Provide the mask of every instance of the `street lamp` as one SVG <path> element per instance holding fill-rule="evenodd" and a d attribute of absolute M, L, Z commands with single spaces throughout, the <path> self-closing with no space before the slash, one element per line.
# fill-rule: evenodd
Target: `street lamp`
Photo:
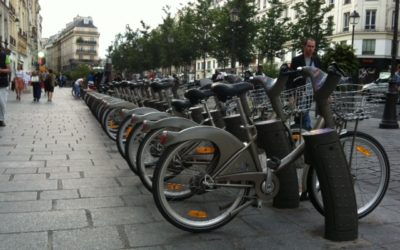
<path fill-rule="evenodd" d="M 232 36 L 231 53 L 231 65 L 232 71 L 235 67 L 235 51 L 234 53 L 235 45 L 235 34 L 234 29 L 236 24 L 239 20 L 240 16 L 240 10 L 235 7 L 231 9 L 230 14 L 230 19 L 232 27 L 232 32 L 233 38 Z"/>
<path fill-rule="evenodd" d="M 353 49 L 354 39 L 354 33 L 355 25 L 358 24 L 360 17 L 359 13 L 355 10 L 350 14 L 349 19 L 350 19 L 349 22 L 352 26 L 352 37 L 351 46 Z"/>
<path fill-rule="evenodd" d="M 392 57 L 391 64 L 391 75 L 388 88 L 388 92 L 386 94 L 386 99 L 383 116 L 378 128 L 391 129 L 395 129 L 399 128 L 397 120 L 396 103 L 398 99 L 398 93 L 394 76 L 396 69 L 397 60 L 398 42 L 398 31 L 399 9 L 399 0 L 395 0 L 394 23 L 391 57 Z"/>

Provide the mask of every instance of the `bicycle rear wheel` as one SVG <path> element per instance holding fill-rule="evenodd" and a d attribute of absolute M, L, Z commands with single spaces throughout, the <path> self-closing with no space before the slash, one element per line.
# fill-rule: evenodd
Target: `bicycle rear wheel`
<path fill-rule="evenodd" d="M 349 162 L 351 156 L 351 163 L 350 170 L 353 180 L 358 212 L 358 218 L 363 218 L 374 210 L 379 204 L 383 198 L 388 187 L 390 171 L 389 159 L 384 149 L 380 143 L 372 137 L 362 132 L 357 132 L 354 137 L 354 132 L 350 131 L 340 136 L 340 140 L 347 160 Z M 316 209 L 322 214 L 324 214 L 323 203 L 316 172 L 311 166 L 307 180 L 308 191 L 310 200 Z M 354 138 L 354 145 L 352 143 Z"/>
<path fill-rule="evenodd" d="M 249 189 L 247 186 L 237 182 L 235 187 L 230 183 L 218 183 L 211 179 L 211 175 L 215 167 L 219 160 L 219 151 L 214 144 L 208 141 L 187 141 L 170 146 L 166 149 L 159 160 L 153 175 L 153 196 L 157 207 L 166 220 L 175 226 L 181 229 L 192 232 L 205 232 L 222 226 L 235 217 L 236 213 L 233 211 L 242 204 Z M 199 148 L 203 149 L 204 153 L 199 153 Z M 206 150 L 209 146 L 213 150 Z"/>

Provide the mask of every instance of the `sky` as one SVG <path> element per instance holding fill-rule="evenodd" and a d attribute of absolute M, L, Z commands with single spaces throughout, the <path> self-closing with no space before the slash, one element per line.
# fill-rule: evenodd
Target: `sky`
<path fill-rule="evenodd" d="M 162 19 L 165 15 L 161 8 L 167 5 L 171 6 L 171 12 L 174 13 L 183 5 L 187 4 L 190 0 L 146 0 L 142 1 L 138 0 L 50 0 L 39 0 L 41 8 L 40 13 L 42 17 L 42 37 L 47 38 L 57 33 L 66 27 L 66 24 L 72 21 L 77 15 L 84 16 L 92 16 L 94 25 L 97 27 L 100 34 L 99 43 L 99 57 L 104 58 L 108 47 L 114 41 L 115 37 L 118 33 L 124 33 L 126 25 L 129 24 L 132 29 L 141 28 L 140 21 L 142 20 L 153 28 L 162 23 Z"/>

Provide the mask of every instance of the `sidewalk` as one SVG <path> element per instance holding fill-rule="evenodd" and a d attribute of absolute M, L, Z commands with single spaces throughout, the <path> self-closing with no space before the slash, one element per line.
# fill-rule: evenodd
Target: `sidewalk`
<path fill-rule="evenodd" d="M 268 203 L 261 209 L 249 208 L 240 213 L 232 222 L 213 232 L 201 234 L 192 234 L 179 230 L 165 221 L 156 208 L 150 194 L 142 185 L 139 179 L 130 170 L 118 152 L 115 143 L 108 138 L 97 121 L 83 101 L 74 99 L 69 88 L 56 88 L 52 104 L 45 97 L 38 103 L 33 103 L 31 94 L 23 94 L 21 102 L 17 102 L 13 93 L 9 94 L 8 111 L 6 122 L 7 126 L 0 129 L 0 249 L 218 249 L 400 249 L 400 130 L 384 130 L 378 128 L 380 120 L 370 119 L 362 122 L 360 128 L 376 137 L 385 147 L 392 163 L 391 180 L 387 194 L 380 206 L 371 215 L 359 221 L 359 237 L 357 241 L 336 243 L 323 239 L 324 219 L 312 206 L 309 202 L 302 202 L 300 208 L 292 210 L 276 210 Z"/>

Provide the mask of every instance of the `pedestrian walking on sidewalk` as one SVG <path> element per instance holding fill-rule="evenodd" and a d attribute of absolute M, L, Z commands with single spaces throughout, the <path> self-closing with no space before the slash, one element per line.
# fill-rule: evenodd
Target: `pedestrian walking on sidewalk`
<path fill-rule="evenodd" d="M 32 74 L 31 78 L 31 82 L 33 89 L 33 101 L 35 102 L 39 102 L 41 95 L 41 85 L 39 76 L 37 72 L 38 71 L 33 71 Z"/>
<path fill-rule="evenodd" d="M 48 102 L 52 102 L 53 92 L 54 92 L 55 80 L 55 74 L 54 74 L 52 69 L 49 69 L 48 73 L 45 79 L 45 89 L 47 93 L 48 101 Z"/>
<path fill-rule="evenodd" d="M 0 127 L 2 127 L 6 126 L 5 124 L 5 120 L 6 106 L 8 94 L 9 80 L 9 75 L 11 71 L 11 67 L 10 66 L 11 62 L 9 57 L 6 52 L 2 47 L 0 42 Z"/>
<path fill-rule="evenodd" d="M 25 85 L 26 73 L 25 73 L 21 64 L 18 64 L 16 75 L 14 79 L 15 84 L 16 100 L 20 101 L 21 99 L 21 94 L 24 89 L 25 89 Z"/>

